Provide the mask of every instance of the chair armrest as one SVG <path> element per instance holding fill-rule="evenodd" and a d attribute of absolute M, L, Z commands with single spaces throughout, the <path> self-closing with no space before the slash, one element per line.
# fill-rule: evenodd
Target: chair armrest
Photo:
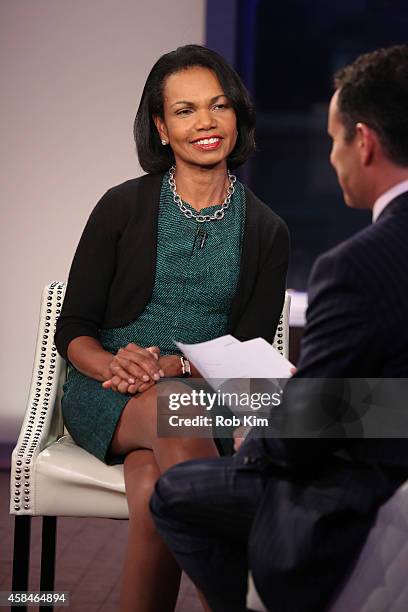
<path fill-rule="evenodd" d="M 35 463 L 40 452 L 59 438 L 63 433 L 63 424 L 60 404 L 62 389 L 66 374 L 66 362 L 58 355 L 54 342 L 55 325 L 60 313 L 66 286 L 61 282 L 54 282 L 45 287 L 42 295 L 39 324 L 31 384 L 23 423 L 16 446 L 12 454 L 10 512 L 14 514 L 32 514 L 34 490 L 33 491 Z"/>

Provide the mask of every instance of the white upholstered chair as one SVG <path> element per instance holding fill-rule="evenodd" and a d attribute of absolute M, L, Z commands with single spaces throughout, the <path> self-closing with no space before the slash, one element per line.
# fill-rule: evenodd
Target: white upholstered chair
<path fill-rule="evenodd" d="M 375 523 L 372 527 L 366 542 L 362 550 L 349 574 L 337 591 L 330 606 L 324 612 L 406 612 L 408 608 L 408 480 L 395 493 L 379 510 Z M 252 612 L 263 612 L 267 611 L 260 598 L 250 574 L 248 583 L 247 606 Z"/>
<path fill-rule="evenodd" d="M 27 590 L 29 565 L 30 521 L 32 516 L 43 516 L 43 534 L 40 590 L 54 590 L 56 516 L 99 517 L 121 519 L 128 519 L 128 514 L 122 465 L 109 466 L 76 445 L 64 427 L 61 410 L 61 394 L 66 375 L 66 363 L 57 353 L 53 339 L 56 321 L 60 313 L 66 286 L 61 282 L 53 282 L 43 292 L 36 350 L 30 391 L 25 415 L 18 441 L 12 455 L 10 513 L 15 515 L 15 528 L 13 574 L 13 590 Z M 274 341 L 274 347 L 284 356 L 288 355 L 290 295 L 286 295 L 285 303 Z"/>
<path fill-rule="evenodd" d="M 408 608 L 408 481 L 396 491 L 396 492 L 379 510 L 376 521 L 358 558 L 348 577 L 341 586 L 327 612 L 406 612 Z M 251 577 L 250 576 L 247 600 L 247 607 L 255 612 L 266 612 L 265 608 L 261 601 Z"/>

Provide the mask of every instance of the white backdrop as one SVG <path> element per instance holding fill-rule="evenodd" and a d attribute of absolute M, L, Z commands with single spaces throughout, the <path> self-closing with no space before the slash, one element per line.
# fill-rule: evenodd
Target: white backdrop
<path fill-rule="evenodd" d="M 145 79 L 153 63 L 161 54 L 182 44 L 204 42 L 205 0 L 61 0 L 0 0 L 0 84 L 1 92 L 0 185 L 1 243 L 0 264 L 2 293 L 1 308 L 1 349 L 0 442 L 16 439 L 24 412 L 31 373 L 41 290 L 49 281 L 66 279 L 73 253 L 88 215 L 99 197 L 111 186 L 140 174 L 132 138 L 132 126 Z"/>

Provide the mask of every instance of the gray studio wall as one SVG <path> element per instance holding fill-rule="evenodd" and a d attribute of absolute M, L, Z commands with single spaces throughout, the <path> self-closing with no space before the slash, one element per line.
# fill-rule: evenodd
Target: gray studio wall
<path fill-rule="evenodd" d="M 1 281 L 2 285 L 1 314 L 1 337 L 0 442 L 16 439 L 24 412 L 31 372 L 41 288 L 51 280 L 66 280 L 71 259 L 85 221 L 98 198 L 111 186 L 142 173 L 136 159 L 132 137 L 132 123 L 146 76 L 153 63 L 162 53 L 189 42 L 203 43 L 205 27 L 205 0 L 39 0 L 0 0 L 0 39 L 1 137 L 0 141 Z"/>

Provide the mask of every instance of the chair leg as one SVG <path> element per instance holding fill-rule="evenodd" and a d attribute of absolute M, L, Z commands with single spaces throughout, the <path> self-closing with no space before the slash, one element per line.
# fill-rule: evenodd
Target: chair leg
<path fill-rule="evenodd" d="M 44 516 L 42 523 L 42 541 L 41 564 L 40 587 L 40 591 L 54 591 L 55 573 L 56 543 L 56 536 L 57 518 L 54 516 Z M 54 606 L 39 606 L 39 612 L 49 612 Z"/>
<path fill-rule="evenodd" d="M 29 573 L 30 551 L 31 519 L 31 515 L 15 515 L 14 543 L 13 564 L 12 591 L 28 591 Z M 11 606 L 12 612 L 22 612 L 28 608 L 25 606 Z"/>

